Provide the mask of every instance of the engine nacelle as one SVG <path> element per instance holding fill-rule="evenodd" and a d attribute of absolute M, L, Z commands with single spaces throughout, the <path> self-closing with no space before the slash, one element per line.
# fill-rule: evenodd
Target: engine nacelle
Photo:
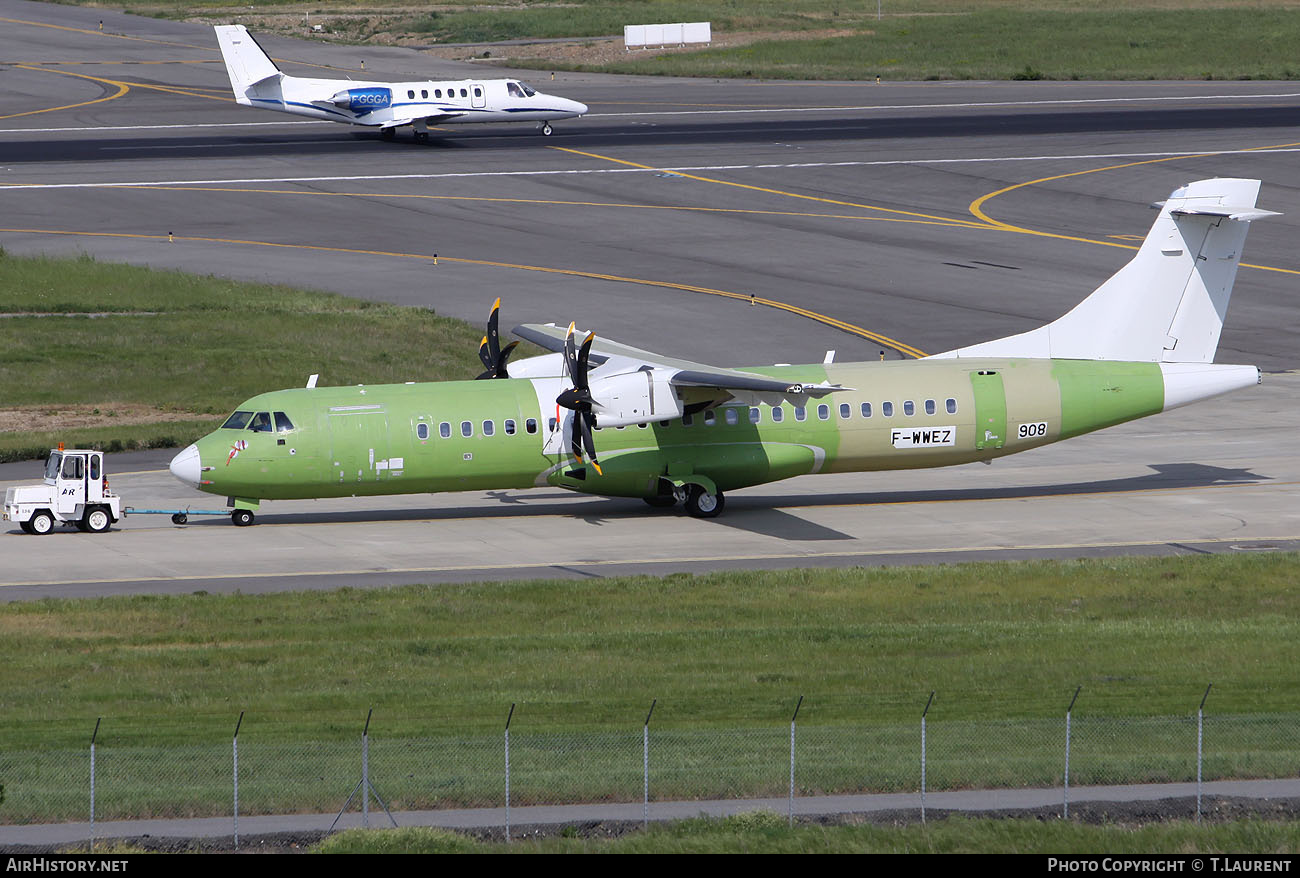
<path fill-rule="evenodd" d="M 392 90 L 385 87 L 364 87 L 349 89 L 335 94 L 330 100 L 334 105 L 363 115 L 372 111 L 389 108 L 392 104 Z"/>
<path fill-rule="evenodd" d="M 551 353 L 508 362 L 507 367 L 508 374 L 512 378 L 547 378 L 564 377 L 566 373 L 565 359 L 562 353 Z"/>
<path fill-rule="evenodd" d="M 647 368 L 637 371 L 591 380 L 591 392 L 596 405 L 595 410 L 596 422 L 601 428 L 624 426 L 678 418 L 684 414 L 681 400 L 669 380 L 671 373 Z"/>

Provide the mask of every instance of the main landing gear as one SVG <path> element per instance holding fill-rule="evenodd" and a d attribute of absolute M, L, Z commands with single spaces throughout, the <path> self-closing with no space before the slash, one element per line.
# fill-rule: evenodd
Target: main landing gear
<path fill-rule="evenodd" d="M 682 486 L 674 486 L 671 492 L 643 498 L 644 502 L 655 508 L 670 508 L 682 501 L 687 514 L 697 518 L 712 518 L 718 516 L 725 508 L 725 497 L 721 491 L 695 483 L 689 483 Z"/>

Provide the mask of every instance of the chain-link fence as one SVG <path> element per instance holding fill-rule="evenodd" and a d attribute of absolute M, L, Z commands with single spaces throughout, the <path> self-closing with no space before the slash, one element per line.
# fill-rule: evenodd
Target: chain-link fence
<path fill-rule="evenodd" d="M 498 734 L 385 737 L 381 730 L 324 740 L 284 740 L 249 726 L 226 740 L 184 745 L 135 744 L 119 739 L 73 749 L 3 750 L 0 754 L 0 825 L 162 818 L 336 813 L 370 807 L 372 825 L 387 825 L 380 805 L 394 811 L 514 807 L 567 804 L 642 803 L 648 815 L 654 802 L 757 798 L 790 799 L 814 795 L 1060 787 L 1066 815 L 1071 787 L 1300 776 L 1300 714 L 1130 717 L 1067 716 L 1056 718 L 938 720 L 899 724 L 824 725 L 783 722 L 764 728 L 658 729 L 649 724 L 618 730 L 531 732 L 517 727 Z"/>

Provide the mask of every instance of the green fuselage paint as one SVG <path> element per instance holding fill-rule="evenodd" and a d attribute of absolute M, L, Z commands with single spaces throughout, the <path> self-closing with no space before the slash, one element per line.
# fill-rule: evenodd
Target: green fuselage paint
<path fill-rule="evenodd" d="M 567 431 L 570 413 L 550 402 L 567 383 L 558 377 L 281 390 L 252 397 L 238 408 L 252 416 L 247 427 L 218 429 L 196 442 L 202 468 L 199 490 L 235 498 L 243 509 L 262 499 L 293 499 L 555 486 L 601 495 L 650 497 L 661 491 L 660 479 L 701 475 L 725 491 L 806 474 L 939 467 L 1002 456 L 1161 411 L 1165 400 L 1162 373 L 1157 363 L 1068 360 L 996 359 L 940 359 L 915 361 L 755 368 L 748 371 L 797 383 L 827 382 L 848 387 L 797 407 L 791 403 L 746 405 L 732 401 L 688 417 L 595 431 L 594 438 L 603 474 L 572 459 Z"/>

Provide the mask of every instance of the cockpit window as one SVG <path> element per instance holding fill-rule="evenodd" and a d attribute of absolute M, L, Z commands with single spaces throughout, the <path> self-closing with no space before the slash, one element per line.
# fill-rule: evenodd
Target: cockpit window
<path fill-rule="evenodd" d="M 276 411 L 274 416 L 276 427 L 276 432 L 281 433 L 287 433 L 294 430 L 294 425 L 287 415 L 283 412 Z"/>
<path fill-rule="evenodd" d="M 535 95 L 536 91 L 526 84 L 522 82 L 518 84 L 523 93 L 527 97 L 531 97 Z"/>
<path fill-rule="evenodd" d="M 510 96 L 519 98 L 523 98 L 524 94 L 518 83 L 511 81 L 507 81 L 507 91 Z"/>
<path fill-rule="evenodd" d="M 272 432 L 273 428 L 270 414 L 266 412 L 259 412 L 253 418 L 249 426 L 249 429 L 256 432 Z"/>
<path fill-rule="evenodd" d="M 235 411 L 222 426 L 223 429 L 244 429 L 247 425 L 253 413 L 248 411 Z"/>

